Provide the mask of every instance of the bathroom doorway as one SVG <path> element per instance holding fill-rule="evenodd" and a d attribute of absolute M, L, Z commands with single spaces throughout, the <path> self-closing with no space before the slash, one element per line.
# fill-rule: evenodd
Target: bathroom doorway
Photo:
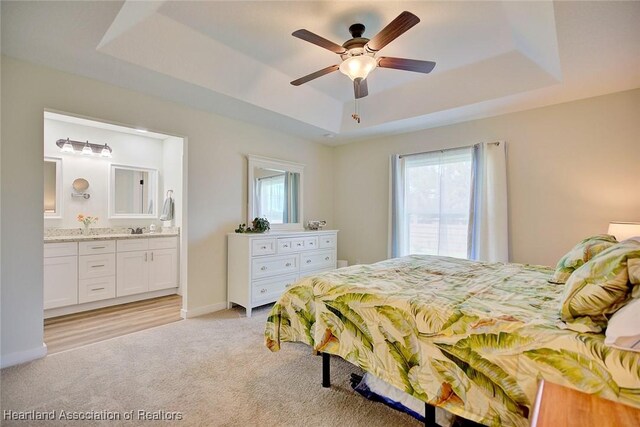
<path fill-rule="evenodd" d="M 181 320 L 184 312 L 186 289 L 186 138 L 52 111 L 44 111 L 44 207 L 44 278 L 43 282 L 44 338 L 50 354 Z"/>

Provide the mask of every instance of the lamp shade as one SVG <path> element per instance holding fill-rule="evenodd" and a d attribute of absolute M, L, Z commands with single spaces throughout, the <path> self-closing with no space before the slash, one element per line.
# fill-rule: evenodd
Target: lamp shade
<path fill-rule="evenodd" d="M 622 241 L 628 239 L 632 237 L 640 237 L 640 222 L 610 222 L 608 230 L 608 234 L 615 236 L 618 241 Z"/>
<path fill-rule="evenodd" d="M 360 56 L 355 56 L 345 59 L 340 65 L 339 70 L 353 80 L 357 78 L 366 79 L 368 75 L 377 65 L 376 59 L 370 56 L 364 55 Z"/>

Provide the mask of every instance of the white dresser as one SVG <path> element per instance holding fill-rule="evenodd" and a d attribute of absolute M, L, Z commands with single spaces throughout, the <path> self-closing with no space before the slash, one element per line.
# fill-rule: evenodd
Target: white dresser
<path fill-rule="evenodd" d="M 325 230 L 321 231 L 273 232 L 263 234 L 243 234 L 229 233 L 228 238 L 228 268 L 227 299 L 229 307 L 234 303 L 246 308 L 247 317 L 251 317 L 251 310 L 256 307 L 276 301 L 286 288 L 302 277 L 335 269 L 337 265 L 337 230 Z"/>

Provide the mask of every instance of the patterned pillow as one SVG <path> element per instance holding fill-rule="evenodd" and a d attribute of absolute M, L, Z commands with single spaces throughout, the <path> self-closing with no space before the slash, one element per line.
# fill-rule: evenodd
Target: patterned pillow
<path fill-rule="evenodd" d="M 557 264 L 554 275 L 549 282 L 558 284 L 562 284 L 566 283 L 568 279 L 574 271 L 586 263 L 591 259 L 604 250 L 618 243 L 614 236 L 604 234 L 590 237 L 585 239 L 572 248 L 567 254 L 563 256 Z"/>
<path fill-rule="evenodd" d="M 640 242 L 626 241 L 604 250 L 591 260 L 574 271 L 568 280 L 565 286 L 561 310 L 561 318 L 566 322 L 570 329 L 572 321 L 582 326 L 590 320 L 598 326 L 607 326 L 607 315 L 613 314 L 627 302 L 631 296 L 631 284 L 629 280 L 628 260 L 635 260 L 640 258 Z M 589 319 L 581 319 L 588 316 Z"/>

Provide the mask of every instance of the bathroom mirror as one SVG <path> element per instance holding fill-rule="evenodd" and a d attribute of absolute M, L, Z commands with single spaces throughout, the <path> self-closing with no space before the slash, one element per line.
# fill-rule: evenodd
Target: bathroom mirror
<path fill-rule="evenodd" d="M 291 162 L 255 156 L 248 156 L 248 212 L 247 225 L 256 217 L 264 217 L 268 219 L 273 230 L 303 229 L 303 173 L 304 165 Z"/>
<path fill-rule="evenodd" d="M 156 218 L 158 214 L 157 204 L 158 196 L 158 179 L 157 170 L 139 167 L 116 165 L 111 165 L 109 193 L 109 210 L 110 218 Z"/>
<path fill-rule="evenodd" d="M 44 218 L 62 218 L 62 193 L 61 189 L 62 179 L 62 159 L 60 158 L 44 157 Z"/>

